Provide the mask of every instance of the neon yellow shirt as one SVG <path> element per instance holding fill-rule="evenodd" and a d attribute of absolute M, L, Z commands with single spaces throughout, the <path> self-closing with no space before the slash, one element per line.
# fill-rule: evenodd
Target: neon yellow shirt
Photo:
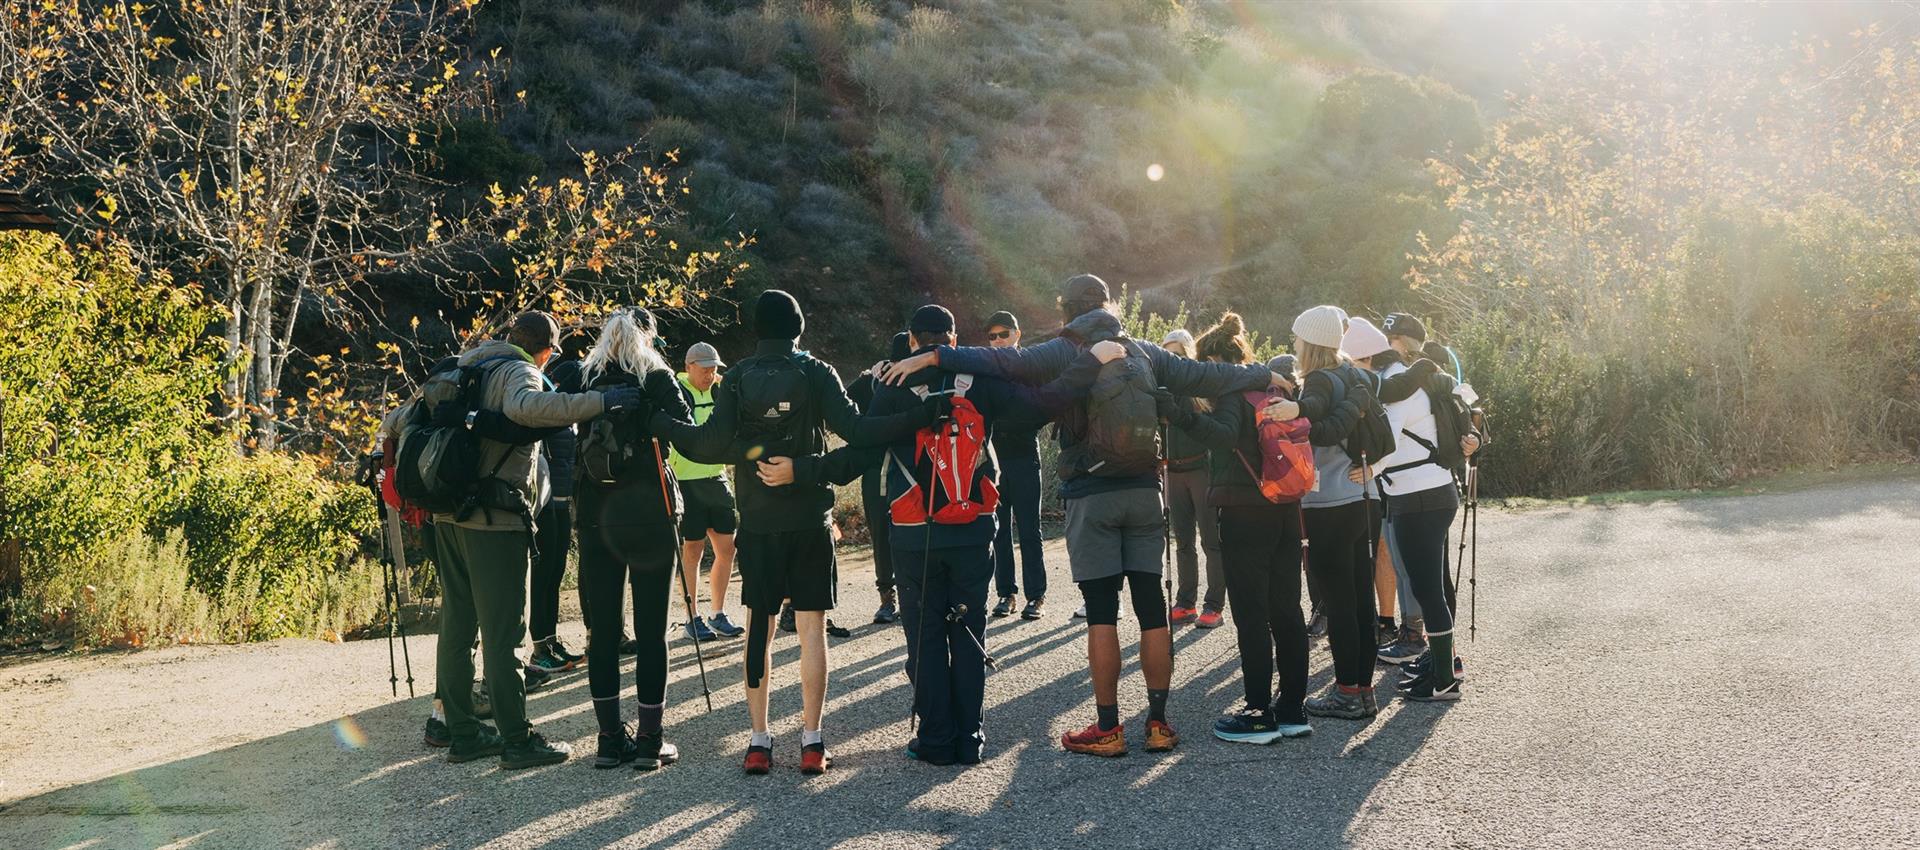
<path fill-rule="evenodd" d="M 726 469 L 725 464 L 707 464 L 697 463 L 686 458 L 675 449 L 671 452 L 669 462 L 677 478 L 682 481 L 703 480 L 723 477 Z M 687 373 L 681 372 L 676 376 L 689 399 L 694 425 L 700 425 L 707 421 L 713 410 L 712 386 L 704 393 L 693 386 Z"/>

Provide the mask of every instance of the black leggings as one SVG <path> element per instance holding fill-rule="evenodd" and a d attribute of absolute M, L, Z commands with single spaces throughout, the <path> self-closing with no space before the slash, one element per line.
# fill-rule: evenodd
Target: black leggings
<path fill-rule="evenodd" d="M 529 623 L 531 640 L 537 642 L 556 636 L 560 593 L 572 540 L 573 520 L 570 500 L 553 499 L 537 518 L 537 554 L 532 565 Z"/>
<path fill-rule="evenodd" d="M 1407 573 L 1413 596 L 1420 604 L 1426 631 L 1430 634 L 1444 634 L 1452 631 L 1453 625 L 1447 582 L 1447 542 L 1449 529 L 1456 514 L 1456 507 L 1450 504 L 1444 508 L 1412 512 L 1394 511 L 1394 538 Z"/>
<path fill-rule="evenodd" d="M 1333 657 L 1336 683 L 1349 686 L 1370 686 L 1377 650 L 1374 640 L 1373 560 L 1366 558 L 1369 513 L 1376 524 L 1380 520 L 1373 505 L 1364 500 L 1329 508 L 1311 508 L 1303 510 L 1306 535 L 1309 542 L 1308 571 L 1316 589 L 1321 610 L 1328 620 L 1328 639 Z"/>
<path fill-rule="evenodd" d="M 625 585 L 632 585 L 634 634 L 640 646 L 636 658 L 636 692 L 641 705 L 663 704 L 667 674 L 666 625 L 679 537 L 675 526 L 662 524 L 655 526 L 583 526 L 580 530 L 579 574 L 582 593 L 591 616 L 588 656 L 589 689 L 602 732 L 613 734 L 623 721 L 618 703 L 619 681 L 619 652 L 623 628 L 622 608 Z"/>
<path fill-rule="evenodd" d="M 1125 572 L 1120 574 L 1077 583 L 1087 607 L 1087 625 L 1117 626 L 1119 607 L 1119 596 L 1123 580 L 1131 592 L 1133 608 L 1142 632 L 1168 628 L 1166 597 L 1156 577 L 1146 573 Z"/>
<path fill-rule="evenodd" d="M 1297 504 L 1223 507 L 1218 510 L 1226 586 L 1239 645 L 1247 705 L 1261 710 L 1272 706 L 1288 717 L 1296 716 L 1305 696 L 1308 673 L 1307 635 L 1300 608 L 1301 580 L 1300 514 Z M 1272 681 L 1277 667 L 1280 679 L 1280 700 L 1272 701 Z"/>

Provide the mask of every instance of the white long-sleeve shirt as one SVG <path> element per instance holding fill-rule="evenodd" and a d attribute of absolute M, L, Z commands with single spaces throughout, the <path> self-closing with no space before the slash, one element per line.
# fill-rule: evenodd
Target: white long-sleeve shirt
<path fill-rule="evenodd" d="M 1432 405 L 1427 391 L 1421 388 L 1405 399 L 1384 406 L 1395 438 L 1395 450 L 1377 463 L 1375 469 L 1383 471 L 1404 464 L 1415 463 L 1428 459 L 1431 453 L 1426 448 L 1402 432 L 1409 432 L 1430 443 L 1437 444 L 1437 426 L 1432 413 Z M 1443 486 L 1452 487 L 1454 482 L 1450 472 L 1437 463 L 1429 463 L 1390 474 L 1391 481 L 1382 478 L 1385 492 L 1390 496 L 1408 495 Z M 1389 378 L 1409 369 L 1404 363 L 1394 363 L 1382 374 Z"/>

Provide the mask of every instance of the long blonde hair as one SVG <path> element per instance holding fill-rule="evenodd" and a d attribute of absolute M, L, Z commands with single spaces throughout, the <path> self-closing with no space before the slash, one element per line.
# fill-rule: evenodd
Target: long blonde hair
<path fill-rule="evenodd" d="M 615 311 L 605 320 L 599 340 L 586 357 L 583 364 L 586 382 L 591 385 L 611 364 L 640 379 L 655 371 L 666 371 L 670 368 L 657 349 L 658 330 L 651 312 L 639 307 L 626 307 Z"/>
<path fill-rule="evenodd" d="M 1309 373 L 1323 369 L 1330 369 L 1339 366 L 1345 358 L 1338 349 L 1319 345 L 1303 340 L 1299 340 L 1296 349 L 1296 380 L 1302 382 Z"/>

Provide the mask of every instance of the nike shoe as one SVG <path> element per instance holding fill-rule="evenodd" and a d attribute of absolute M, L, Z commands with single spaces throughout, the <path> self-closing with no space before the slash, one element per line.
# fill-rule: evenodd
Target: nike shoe
<path fill-rule="evenodd" d="M 1013 613 L 1015 605 L 1014 597 L 1009 595 L 1000 598 L 998 602 L 990 612 L 992 617 L 997 618 L 1002 618 L 1010 616 Z"/>
<path fill-rule="evenodd" d="M 1095 723 L 1078 732 L 1071 732 L 1062 736 L 1061 743 L 1064 749 L 1071 752 L 1107 757 L 1115 757 L 1124 756 L 1127 752 L 1127 745 L 1124 735 L 1124 724 L 1120 724 L 1108 730 L 1103 730 Z"/>
<path fill-rule="evenodd" d="M 1401 692 L 1401 696 L 1409 701 L 1428 702 L 1445 702 L 1458 701 L 1461 697 L 1461 682 L 1457 678 L 1442 686 L 1438 686 L 1429 678 L 1423 675 L 1420 679 Z"/>
<path fill-rule="evenodd" d="M 708 619 L 708 625 L 716 633 L 725 638 L 736 638 L 744 634 L 745 629 L 733 623 L 723 611 L 712 615 Z"/>
<path fill-rule="evenodd" d="M 1404 691 L 1409 689 L 1424 678 L 1427 666 L 1431 661 L 1431 653 L 1422 655 L 1413 661 L 1401 666 L 1402 677 L 1395 685 L 1396 689 Z M 1454 660 L 1454 680 L 1463 682 L 1465 678 L 1464 660 L 1457 656 Z"/>

